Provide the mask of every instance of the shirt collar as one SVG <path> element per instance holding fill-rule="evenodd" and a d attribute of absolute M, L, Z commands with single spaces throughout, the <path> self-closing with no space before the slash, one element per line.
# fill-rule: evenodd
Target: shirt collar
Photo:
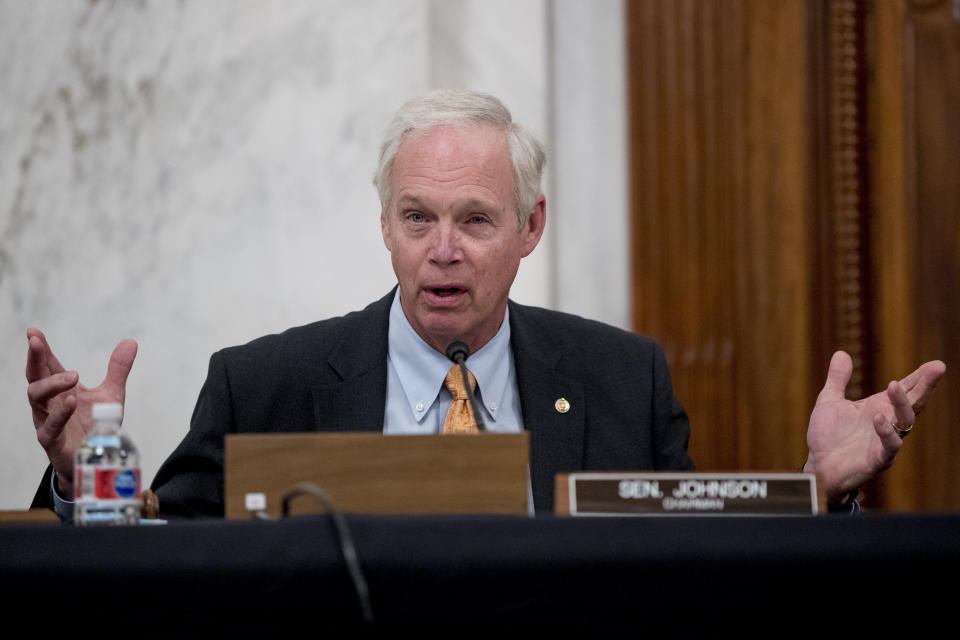
<path fill-rule="evenodd" d="M 448 359 L 425 342 L 415 331 L 407 320 L 400 303 L 400 293 L 398 288 L 391 307 L 388 332 L 389 356 L 397 374 L 412 415 L 420 422 L 436 399 L 443 386 L 444 379 L 452 363 Z M 495 336 L 478 351 L 470 355 L 466 364 L 477 380 L 477 391 L 488 414 L 495 420 L 497 412 L 501 405 L 509 374 L 510 362 L 510 337 L 509 308 L 507 308 L 499 330 Z"/>

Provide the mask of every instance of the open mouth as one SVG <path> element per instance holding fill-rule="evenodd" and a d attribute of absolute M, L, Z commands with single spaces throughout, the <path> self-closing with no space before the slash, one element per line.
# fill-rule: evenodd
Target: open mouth
<path fill-rule="evenodd" d="M 455 295 L 462 292 L 463 289 L 456 287 L 447 287 L 443 288 L 434 288 L 430 289 L 433 294 L 440 297 L 447 297 Z"/>

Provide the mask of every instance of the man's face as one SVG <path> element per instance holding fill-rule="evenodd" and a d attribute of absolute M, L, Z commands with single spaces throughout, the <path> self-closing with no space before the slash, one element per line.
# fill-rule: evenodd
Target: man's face
<path fill-rule="evenodd" d="M 519 232 L 514 200 L 514 174 L 505 134 L 489 126 L 442 126 L 433 128 L 402 143 L 390 174 L 390 201 L 381 216 L 382 233 L 399 283 L 403 312 L 416 332 L 430 345 L 442 353 L 450 341 L 462 338 L 474 352 L 495 336 L 503 320 L 509 292 L 521 260 L 537 246 L 545 221 L 545 200 L 541 194 L 528 221 Z"/>

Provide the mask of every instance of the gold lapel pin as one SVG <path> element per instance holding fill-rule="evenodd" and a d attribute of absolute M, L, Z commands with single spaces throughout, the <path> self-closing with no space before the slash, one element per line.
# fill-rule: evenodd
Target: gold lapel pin
<path fill-rule="evenodd" d="M 563 414 L 568 412 L 570 408 L 570 404 L 565 398 L 561 397 L 555 401 L 555 408 L 557 412 Z"/>

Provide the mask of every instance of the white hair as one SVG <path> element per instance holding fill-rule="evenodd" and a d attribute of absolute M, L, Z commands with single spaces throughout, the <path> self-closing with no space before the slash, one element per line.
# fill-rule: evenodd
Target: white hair
<path fill-rule="evenodd" d="M 545 157 L 544 146 L 537 137 L 513 121 L 509 111 L 500 100 L 489 94 L 467 90 L 439 89 L 407 101 L 396 113 L 381 144 L 378 164 L 373 181 L 378 190 L 382 207 L 386 210 L 390 197 L 390 176 L 396 156 L 403 142 L 414 132 L 424 132 L 436 126 L 446 125 L 463 126 L 492 126 L 504 133 L 510 152 L 515 177 L 514 200 L 520 230 L 524 227 L 541 191 L 540 186 Z"/>

